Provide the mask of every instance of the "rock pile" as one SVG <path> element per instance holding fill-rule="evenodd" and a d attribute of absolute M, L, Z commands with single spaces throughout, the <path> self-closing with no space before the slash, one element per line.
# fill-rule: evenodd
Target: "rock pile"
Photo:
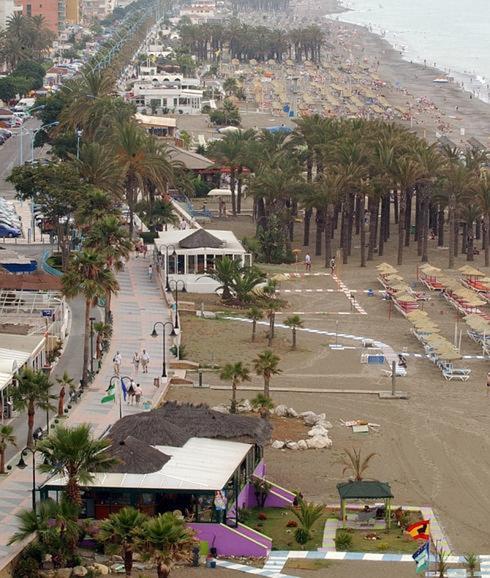
<path fill-rule="evenodd" d="M 298 413 L 293 408 L 289 408 L 285 405 L 278 405 L 274 410 L 274 414 L 280 417 L 290 417 L 300 419 L 308 426 L 313 426 L 308 432 L 308 438 L 297 441 L 298 442 L 287 440 L 283 441 L 279 440 L 274 440 L 272 444 L 272 449 L 289 449 L 294 450 L 317 449 L 328 449 L 332 447 L 332 441 L 329 437 L 329 431 L 328 430 L 332 428 L 332 424 L 326 420 L 326 414 L 317 414 L 312 411 Z"/>

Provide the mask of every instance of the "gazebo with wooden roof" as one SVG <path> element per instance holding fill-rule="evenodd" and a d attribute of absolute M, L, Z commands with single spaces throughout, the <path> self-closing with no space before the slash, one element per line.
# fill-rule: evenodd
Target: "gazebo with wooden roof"
<path fill-rule="evenodd" d="M 373 480 L 363 480 L 359 481 L 349 481 L 336 484 L 340 499 L 342 522 L 345 526 L 346 518 L 346 506 L 348 500 L 383 500 L 385 504 L 385 514 L 386 526 L 389 530 L 391 523 L 391 507 L 393 496 L 390 485 L 386 482 L 382 482 Z"/>

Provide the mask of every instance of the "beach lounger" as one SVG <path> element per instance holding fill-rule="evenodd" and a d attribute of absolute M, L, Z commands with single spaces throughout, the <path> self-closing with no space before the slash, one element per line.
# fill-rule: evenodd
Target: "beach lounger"
<path fill-rule="evenodd" d="M 453 379 L 464 381 L 466 381 L 470 378 L 468 373 L 461 373 L 457 372 L 456 374 L 453 370 L 453 372 L 443 371 L 443 375 L 445 379 L 450 381 Z"/>

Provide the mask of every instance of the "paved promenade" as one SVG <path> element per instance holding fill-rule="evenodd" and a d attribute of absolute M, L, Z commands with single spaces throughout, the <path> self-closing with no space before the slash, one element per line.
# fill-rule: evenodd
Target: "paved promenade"
<path fill-rule="evenodd" d="M 90 422 L 96 435 L 101 435 L 119 417 L 119 404 L 100 404 L 101 400 L 113 374 L 113 357 L 118 350 L 122 356 L 121 375 L 133 376 L 132 353 L 146 349 L 150 356 L 149 373 L 135 376 L 135 381 L 140 384 L 143 390 L 143 402 L 148 401 L 155 404 L 163 393 L 163 388 L 154 388 L 153 379 L 161 375 L 162 345 L 162 337 L 152 338 L 150 335 L 155 321 L 168 321 L 169 315 L 163 297 L 154 280 L 150 281 L 147 274 L 147 269 L 150 257 L 146 259 L 132 259 L 126 266 L 125 271 L 118 274 L 120 289 L 118 295 L 113 298 L 112 309 L 114 317 L 114 327 L 110 350 L 105 357 L 100 371 L 95 381 L 85 393 L 82 399 L 70 410 L 66 422 L 70 425 Z M 14 467 L 18 460 L 14 458 L 11 463 L 13 468 L 10 474 L 0 479 L 0 570 L 21 550 L 19 546 L 8 547 L 7 542 L 16 530 L 16 513 L 21 509 L 30 508 L 31 502 L 32 474 L 32 459 L 28 455 L 25 460 L 30 466 L 23 470 Z M 122 415 L 140 411 L 135 407 L 122 403 Z M 42 482 L 43 476 L 37 472 L 37 483 Z M 20 438 L 19 442 L 20 448 L 25 440 Z"/>

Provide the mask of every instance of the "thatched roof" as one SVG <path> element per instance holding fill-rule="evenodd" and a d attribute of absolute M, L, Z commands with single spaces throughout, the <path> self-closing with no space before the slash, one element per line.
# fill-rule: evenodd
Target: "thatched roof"
<path fill-rule="evenodd" d="M 127 438 L 111 445 L 108 451 L 112 456 L 118 460 L 118 463 L 110 469 L 110 472 L 115 473 L 145 474 L 160 471 L 164 465 L 172 458 L 145 443 L 129 435 Z"/>
<path fill-rule="evenodd" d="M 228 415 L 212 410 L 206 405 L 179 404 L 173 401 L 169 401 L 159 408 L 150 411 L 127 416 L 118 421 L 111 429 L 108 435 L 115 443 L 130 436 L 151 445 L 165 445 L 177 447 L 181 447 L 192 437 L 228 440 L 263 445 L 270 440 L 272 428 L 268 421 L 260 418 L 240 415 Z"/>
<path fill-rule="evenodd" d="M 223 241 L 222 241 L 208 232 L 204 229 L 199 229 L 183 239 L 179 242 L 179 247 L 186 249 L 209 248 L 219 248 L 223 246 Z"/>

